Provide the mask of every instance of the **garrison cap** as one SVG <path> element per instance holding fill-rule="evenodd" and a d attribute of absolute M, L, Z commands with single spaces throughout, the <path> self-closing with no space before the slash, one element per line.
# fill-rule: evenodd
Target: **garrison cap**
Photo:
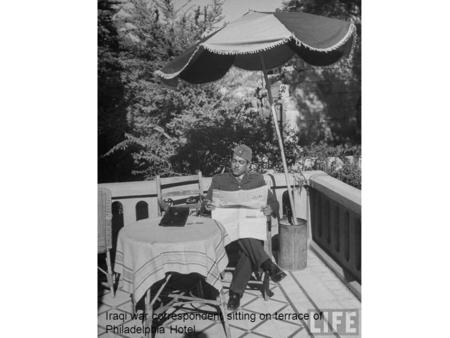
<path fill-rule="evenodd" d="M 251 148 L 243 144 L 236 146 L 233 150 L 233 154 L 234 154 L 245 159 L 250 162 L 251 162 L 252 156 L 252 152 Z"/>

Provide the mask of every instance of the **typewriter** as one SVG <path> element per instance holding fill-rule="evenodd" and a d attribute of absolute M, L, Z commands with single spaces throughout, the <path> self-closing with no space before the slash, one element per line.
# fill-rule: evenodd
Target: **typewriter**
<path fill-rule="evenodd" d="M 185 226 L 190 211 L 189 207 L 183 206 L 171 206 L 166 212 L 164 216 L 162 218 L 159 224 L 159 226 L 170 227 L 181 227 Z"/>

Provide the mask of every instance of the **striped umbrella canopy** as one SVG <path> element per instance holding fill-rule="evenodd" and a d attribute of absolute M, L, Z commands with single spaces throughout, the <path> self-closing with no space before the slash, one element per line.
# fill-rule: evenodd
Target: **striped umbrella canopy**
<path fill-rule="evenodd" d="M 281 66 L 296 54 L 307 63 L 316 66 L 324 66 L 331 65 L 350 52 L 353 34 L 356 30 L 353 23 L 301 12 L 263 12 L 249 11 L 244 16 L 207 36 L 167 64 L 160 70 L 156 71 L 155 75 L 160 76 L 166 84 L 173 85 L 179 79 L 195 84 L 205 83 L 218 80 L 224 76 L 232 66 L 251 71 L 263 71 L 274 124 L 278 140 L 288 191 L 290 203 L 292 207 L 294 225 L 297 221 L 297 217 L 284 150 L 281 134 L 278 123 L 266 70 Z"/>

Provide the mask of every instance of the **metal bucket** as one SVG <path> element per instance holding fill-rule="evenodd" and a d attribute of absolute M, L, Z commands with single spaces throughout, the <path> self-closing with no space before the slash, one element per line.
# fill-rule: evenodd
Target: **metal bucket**
<path fill-rule="evenodd" d="M 279 243 L 280 247 L 279 254 L 279 258 L 278 262 L 281 268 L 293 271 L 304 269 L 307 265 L 307 222 L 303 219 L 297 218 L 297 225 L 291 225 L 287 219 L 284 218 L 279 221 Z"/>

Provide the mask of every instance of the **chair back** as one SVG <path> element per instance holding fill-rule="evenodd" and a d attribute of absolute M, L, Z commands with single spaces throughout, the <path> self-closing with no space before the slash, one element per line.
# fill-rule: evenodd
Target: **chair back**
<path fill-rule="evenodd" d="M 158 175 L 156 177 L 156 186 L 158 199 L 170 206 L 186 206 L 193 210 L 199 211 L 203 192 L 201 183 L 202 177 L 202 173 L 199 171 L 198 175 L 184 176 L 180 177 L 162 178 Z M 158 208 L 159 216 L 162 211 Z"/>
<path fill-rule="evenodd" d="M 112 248 L 112 212 L 111 207 L 112 203 L 111 198 L 111 192 L 108 188 L 99 187 L 98 190 L 98 253 L 103 253 Z"/>

